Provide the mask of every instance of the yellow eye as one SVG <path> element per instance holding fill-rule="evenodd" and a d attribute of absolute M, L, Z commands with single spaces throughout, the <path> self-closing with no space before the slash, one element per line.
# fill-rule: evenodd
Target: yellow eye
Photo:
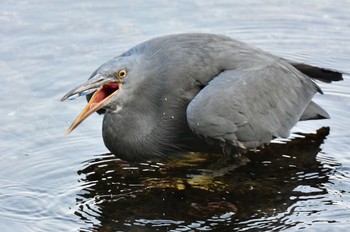
<path fill-rule="evenodd" d="M 122 79 L 127 75 L 127 71 L 124 69 L 122 69 L 118 71 L 117 76 L 117 77 Z"/>

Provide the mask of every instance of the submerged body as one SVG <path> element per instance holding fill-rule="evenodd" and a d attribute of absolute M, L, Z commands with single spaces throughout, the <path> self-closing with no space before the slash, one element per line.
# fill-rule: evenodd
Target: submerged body
<path fill-rule="evenodd" d="M 288 137 L 291 129 L 299 120 L 317 119 L 330 117 L 324 110 L 311 100 L 316 92 L 322 92 L 311 78 L 327 82 L 342 80 L 341 73 L 329 71 L 303 64 L 292 63 L 253 47 L 225 36 L 209 34 L 180 34 L 160 37 L 142 43 L 107 62 L 95 71 L 88 82 L 70 91 L 63 99 L 86 90 L 97 90 L 89 96 L 89 104 L 73 124 L 69 131 L 73 130 L 78 124 L 95 111 L 104 111 L 103 128 L 103 137 L 106 147 L 118 157 L 127 160 L 142 160 L 163 157 L 183 151 L 199 151 L 235 153 L 245 149 L 255 148 L 269 142 L 276 137 Z"/>

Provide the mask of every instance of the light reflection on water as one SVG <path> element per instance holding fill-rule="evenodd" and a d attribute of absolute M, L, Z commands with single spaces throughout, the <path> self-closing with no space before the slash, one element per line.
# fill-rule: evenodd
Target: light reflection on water
<path fill-rule="evenodd" d="M 348 1 L 311 1 L 300 3 L 281 1 L 222 1 L 218 2 L 204 1 L 140 1 L 124 2 L 106 1 L 102 2 L 86 1 L 82 2 L 62 1 L 4 1 L 0 2 L 0 65 L 1 73 L 0 168 L 0 231 L 113 231 L 117 230 L 148 231 L 218 230 L 222 231 L 243 230 L 345 230 L 349 227 L 350 177 L 349 114 L 350 110 L 349 75 L 345 75 L 345 81 L 329 85 L 320 83 L 325 95 L 317 95 L 315 100 L 329 112 L 332 119 L 299 123 L 293 132 L 313 133 L 321 127 L 330 127 L 329 136 L 323 128 L 316 137 L 312 134 L 301 140 L 298 136 L 286 145 L 275 144 L 258 154 L 249 154 L 250 163 L 243 159 L 226 166 L 212 165 L 218 157 L 194 154 L 191 159 L 165 164 L 145 163 L 129 165 L 106 153 L 101 136 L 101 116 L 94 115 L 68 137 L 63 136 L 65 130 L 86 103 L 80 100 L 63 104 L 58 101 L 68 90 L 86 80 L 90 73 L 103 62 L 142 41 L 158 35 L 179 32 L 199 31 L 224 34 L 260 47 L 282 57 L 350 73 L 349 64 L 349 21 L 350 9 Z"/>

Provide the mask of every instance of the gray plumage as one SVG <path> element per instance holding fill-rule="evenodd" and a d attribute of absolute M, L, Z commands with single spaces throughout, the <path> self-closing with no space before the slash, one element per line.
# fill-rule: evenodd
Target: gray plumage
<path fill-rule="evenodd" d="M 108 149 L 117 156 L 126 160 L 142 160 L 166 156 L 185 151 L 201 151 L 235 153 L 245 149 L 255 148 L 269 142 L 276 137 L 288 137 L 292 127 L 300 120 L 328 118 L 328 114 L 319 106 L 311 100 L 316 92 L 321 92 L 320 88 L 313 82 L 311 78 L 327 82 L 342 80 L 341 73 L 322 69 L 308 65 L 289 62 L 253 47 L 225 36 L 209 34 L 179 34 L 160 37 L 144 42 L 104 64 L 92 74 L 92 79 L 98 76 L 113 79 L 117 70 L 123 69 L 127 70 L 127 76 L 121 81 L 123 85 L 119 92 L 112 96 L 112 101 L 104 107 L 103 138 Z M 72 90 L 65 98 L 77 92 Z"/>

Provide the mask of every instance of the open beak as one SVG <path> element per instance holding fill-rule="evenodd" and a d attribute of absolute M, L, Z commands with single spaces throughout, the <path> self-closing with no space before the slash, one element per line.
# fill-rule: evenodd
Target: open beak
<path fill-rule="evenodd" d="M 106 106 L 111 102 L 111 97 L 115 94 L 120 91 L 122 85 L 121 82 L 111 78 L 107 78 L 99 74 L 97 74 L 82 85 L 75 88 L 66 94 L 61 100 L 61 102 L 72 96 L 77 95 L 81 96 L 86 92 L 91 92 L 96 91 L 91 98 L 87 105 L 67 130 L 64 135 L 67 135 L 72 131 L 83 121 L 89 116 L 93 113 Z"/>

